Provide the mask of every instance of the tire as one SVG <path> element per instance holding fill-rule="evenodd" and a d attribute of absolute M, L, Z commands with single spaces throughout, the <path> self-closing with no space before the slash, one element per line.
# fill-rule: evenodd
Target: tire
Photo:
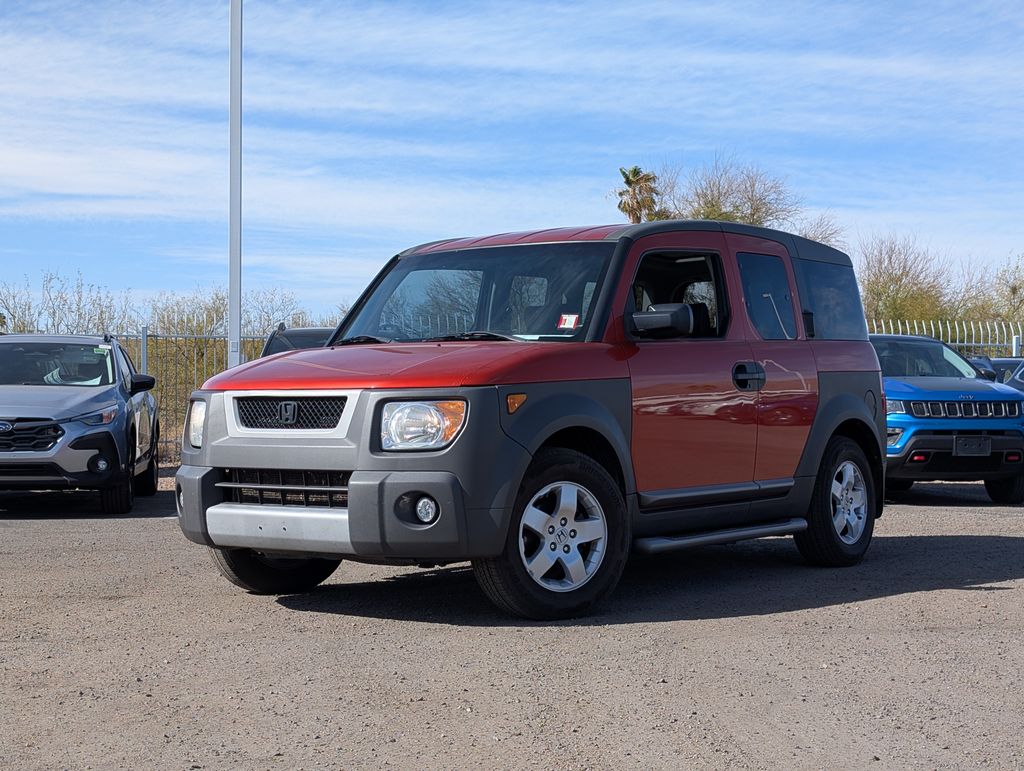
<path fill-rule="evenodd" d="M 985 480 L 984 484 L 986 491 L 993 502 L 1001 504 L 1019 504 L 1024 502 L 1024 474 L 1006 478 Z"/>
<path fill-rule="evenodd" d="M 134 494 L 141 497 L 149 497 L 154 495 L 158 492 L 159 474 L 159 446 L 158 439 L 155 439 L 150 458 L 150 462 L 148 468 L 142 475 L 134 477 Z"/>
<path fill-rule="evenodd" d="M 621 576 L 631 544 L 631 529 L 622 493 L 610 474 L 591 457 L 569 449 L 547 448 L 538 452 L 525 475 L 517 496 L 503 552 L 497 557 L 473 560 L 473 572 L 483 591 L 500 609 L 515 615 L 542 621 L 579 616 L 612 591 Z"/>
<path fill-rule="evenodd" d="M 135 454 L 135 441 L 133 435 L 129 435 L 128 440 L 129 459 L 126 468 L 124 478 L 111 486 L 100 490 L 101 498 L 101 508 L 105 514 L 128 514 L 132 509 L 134 504 Z"/>
<path fill-rule="evenodd" d="M 210 553 L 221 574 L 235 585 L 255 594 L 289 594 L 310 591 L 332 575 L 341 563 L 341 559 L 269 557 L 250 549 L 224 549 L 210 548 Z"/>
<path fill-rule="evenodd" d="M 886 480 L 886 491 L 896 493 L 904 493 L 909 491 L 914 485 L 914 480 Z"/>
<path fill-rule="evenodd" d="M 794 536 L 798 548 L 803 557 L 812 564 L 837 567 L 854 565 L 861 561 L 870 544 L 877 511 L 874 480 L 865 454 L 857 444 L 846 437 L 836 436 L 831 439 L 826 447 L 815 484 L 807 517 L 808 529 Z"/>

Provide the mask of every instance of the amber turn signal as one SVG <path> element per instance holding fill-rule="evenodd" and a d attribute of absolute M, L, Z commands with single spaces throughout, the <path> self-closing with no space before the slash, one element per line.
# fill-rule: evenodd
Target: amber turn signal
<path fill-rule="evenodd" d="M 509 394 L 506 398 L 508 414 L 514 414 L 527 399 L 527 395 L 523 393 L 518 393 L 516 394 Z"/>

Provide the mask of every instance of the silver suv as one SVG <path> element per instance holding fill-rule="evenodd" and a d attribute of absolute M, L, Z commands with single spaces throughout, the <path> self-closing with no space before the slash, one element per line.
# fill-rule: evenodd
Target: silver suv
<path fill-rule="evenodd" d="M 133 506 L 135 495 L 155 495 L 158 478 L 159 416 L 156 402 L 151 392 L 156 382 L 151 376 L 138 374 L 127 352 L 110 336 L 0 335 L 0 489 L 99 489 L 105 513 L 127 513 Z"/>

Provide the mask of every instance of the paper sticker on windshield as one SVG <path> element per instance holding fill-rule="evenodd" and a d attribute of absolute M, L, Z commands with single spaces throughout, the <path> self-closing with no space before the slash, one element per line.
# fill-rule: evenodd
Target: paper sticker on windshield
<path fill-rule="evenodd" d="M 561 314 L 558 325 L 558 329 L 573 330 L 579 325 L 579 314 Z"/>
<path fill-rule="evenodd" d="M 109 345 L 102 345 L 98 347 L 94 347 L 93 352 L 96 354 L 103 354 L 111 349 Z"/>

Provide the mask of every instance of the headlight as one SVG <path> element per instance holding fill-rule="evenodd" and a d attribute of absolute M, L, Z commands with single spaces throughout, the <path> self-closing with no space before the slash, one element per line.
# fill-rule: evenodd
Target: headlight
<path fill-rule="evenodd" d="M 201 400 L 195 400 L 190 403 L 189 418 L 186 429 L 186 437 L 190 445 L 198 449 L 202 447 L 203 433 L 206 415 L 207 403 Z"/>
<path fill-rule="evenodd" d="M 903 401 L 899 400 L 888 400 L 886 410 L 887 414 L 894 414 L 892 413 L 902 414 L 906 413 L 905 405 Z"/>
<path fill-rule="evenodd" d="M 114 405 L 97 412 L 78 417 L 77 420 L 88 425 L 106 425 L 112 423 L 116 417 L 119 411 L 118 405 Z"/>
<path fill-rule="evenodd" d="M 419 450 L 440 449 L 451 443 L 465 422 L 467 407 L 466 402 L 459 400 L 449 401 L 391 402 L 384 405 L 381 423 L 381 442 L 383 450 Z"/>

